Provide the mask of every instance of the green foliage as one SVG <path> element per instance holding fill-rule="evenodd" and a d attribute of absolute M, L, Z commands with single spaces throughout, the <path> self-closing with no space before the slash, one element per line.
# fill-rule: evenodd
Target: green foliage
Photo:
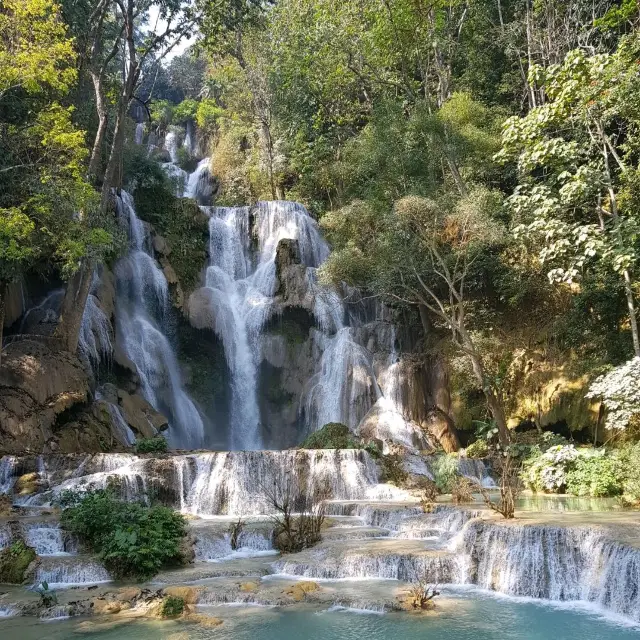
<path fill-rule="evenodd" d="M 488 456 L 489 452 L 489 448 L 486 440 L 477 440 L 470 444 L 466 449 L 466 454 L 468 458 L 476 459 L 480 458 L 484 458 Z"/>
<path fill-rule="evenodd" d="M 157 436 L 150 438 L 144 438 L 137 440 L 135 445 L 137 453 L 165 453 L 168 447 L 166 439 L 162 436 Z"/>
<path fill-rule="evenodd" d="M 185 602 L 183 598 L 174 596 L 168 596 L 163 599 L 161 609 L 161 617 L 166 618 L 174 618 L 183 614 L 185 607 Z"/>
<path fill-rule="evenodd" d="M 355 439 L 347 426 L 339 423 L 328 423 L 318 430 L 309 435 L 299 447 L 306 449 L 352 449 L 361 447 L 359 440 Z"/>
<path fill-rule="evenodd" d="M 60 502 L 62 507 L 61 522 L 64 528 L 75 535 L 93 552 L 98 553 L 100 558 L 112 575 L 117 578 L 135 578 L 141 580 L 149 579 L 164 567 L 176 565 L 182 563 L 181 544 L 186 532 L 186 523 L 183 517 L 169 508 L 161 506 L 147 506 L 141 503 L 120 501 L 112 491 L 107 489 L 78 494 L 68 493 L 63 495 Z"/>
<path fill-rule="evenodd" d="M 605 450 L 599 450 L 590 455 L 582 455 L 576 461 L 572 469 L 567 473 L 566 484 L 568 492 L 580 496 L 603 497 L 620 495 L 623 491 L 623 484 L 622 469 L 618 460 L 614 457 L 606 455 Z"/>
<path fill-rule="evenodd" d="M 619 467 L 622 471 L 623 499 L 627 502 L 636 505 L 640 503 L 640 443 L 635 443 L 630 444 L 628 443 L 613 452 L 613 454 L 619 463 Z"/>
<path fill-rule="evenodd" d="M 113 237 L 97 214 L 96 194 L 85 180 L 87 152 L 84 132 L 73 123 L 74 108 L 63 101 L 76 80 L 76 57 L 59 14 L 60 7 L 50 0 L 7 0 L 0 15 L 0 39 L 3 43 L 0 53 L 0 287 L 42 262 L 56 266 L 64 279 L 76 272 L 81 259 L 87 255 L 99 260 L 114 249 Z"/>
<path fill-rule="evenodd" d="M 0 583 L 11 584 L 21 584 L 25 579 L 25 574 L 29 566 L 37 557 L 34 549 L 26 545 L 24 541 L 19 539 L 1 551 L 0 552 Z"/>

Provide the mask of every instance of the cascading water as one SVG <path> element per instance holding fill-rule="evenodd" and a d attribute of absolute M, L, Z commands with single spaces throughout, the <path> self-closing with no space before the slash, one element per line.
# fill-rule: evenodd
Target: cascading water
<path fill-rule="evenodd" d="M 345 324 L 346 314 L 344 304 L 337 293 L 316 284 L 316 270 L 328 256 L 329 250 L 314 221 L 303 206 L 291 201 L 260 202 L 254 207 L 217 207 L 206 211 L 210 214 L 210 264 L 206 272 L 205 287 L 198 291 L 198 324 L 212 329 L 222 341 L 231 376 L 232 391 L 230 449 L 256 449 L 262 447 L 261 420 L 258 393 L 258 371 L 261 360 L 265 326 L 272 316 L 280 313 L 277 294 L 276 256 L 279 244 L 283 240 L 295 240 L 302 271 L 298 294 L 307 300 L 317 328 L 312 328 L 313 358 L 318 370 L 307 383 L 300 409 L 305 431 L 314 431 L 329 422 L 342 422 L 354 429 L 380 395 L 372 366 L 372 355 L 355 340 L 353 328 Z M 188 182 L 192 186 L 198 183 L 194 173 Z"/>
<path fill-rule="evenodd" d="M 144 223 L 137 218 L 131 195 L 123 191 L 117 201 L 119 218 L 128 230 L 131 250 L 116 266 L 117 293 L 116 338 L 118 344 L 137 367 L 143 395 L 151 404 L 170 418 L 170 427 L 166 436 L 172 447 L 197 448 L 202 446 L 204 441 L 204 425 L 198 410 L 183 388 L 179 365 L 165 330 L 168 311 L 168 286 L 165 276 L 153 257 L 150 240 Z"/>

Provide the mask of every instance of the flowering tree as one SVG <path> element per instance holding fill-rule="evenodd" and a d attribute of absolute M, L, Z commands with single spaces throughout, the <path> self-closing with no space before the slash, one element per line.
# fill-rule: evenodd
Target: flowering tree
<path fill-rule="evenodd" d="M 605 426 L 609 429 L 625 429 L 634 415 L 640 413 L 640 357 L 636 357 L 617 367 L 608 373 L 598 378 L 592 383 L 586 396 L 588 398 L 600 399 L 604 402 L 607 412 Z"/>

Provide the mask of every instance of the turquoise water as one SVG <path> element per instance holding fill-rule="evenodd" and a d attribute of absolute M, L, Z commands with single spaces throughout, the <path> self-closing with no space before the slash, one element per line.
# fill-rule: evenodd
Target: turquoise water
<path fill-rule="evenodd" d="M 640 638 L 640 628 L 627 627 L 602 619 L 598 615 L 558 608 L 549 605 L 495 598 L 474 592 L 442 596 L 438 614 L 361 614 L 350 611 L 285 610 L 254 607 L 213 607 L 202 610 L 224 619 L 224 624 L 216 629 L 182 622 L 129 622 L 122 625 L 116 617 L 106 625 L 94 619 L 39 623 L 17 618 L 0 621 L 0 637 L 4 640 L 67 640 L 71 639 L 114 640 L 422 640 L 427 638 L 441 640 L 609 640 Z"/>

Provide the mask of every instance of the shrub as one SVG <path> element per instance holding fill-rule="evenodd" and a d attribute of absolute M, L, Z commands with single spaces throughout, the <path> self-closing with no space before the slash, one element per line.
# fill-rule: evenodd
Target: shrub
<path fill-rule="evenodd" d="M 0 551 L 0 583 L 13 584 L 21 584 L 25 579 L 25 574 L 29 566 L 37 557 L 34 549 L 30 547 L 22 540 L 17 540 L 8 547 Z"/>
<path fill-rule="evenodd" d="M 181 544 L 186 532 L 186 523 L 183 516 L 164 506 L 147 506 L 138 502 L 127 502 L 117 499 L 112 490 L 106 489 L 79 494 L 68 492 L 62 496 L 60 503 L 63 508 L 61 521 L 64 528 L 75 535 L 93 552 L 98 553 L 106 568 L 117 578 L 131 577 L 143 580 L 151 577 L 164 567 L 182 563 Z"/>
<path fill-rule="evenodd" d="M 487 442 L 484 440 L 477 440 L 469 445 L 466 449 L 466 454 L 468 458 L 476 459 L 480 458 L 484 458 L 488 456 L 489 452 L 489 448 Z"/>
<path fill-rule="evenodd" d="M 628 444 L 615 452 L 615 455 L 620 464 L 622 471 L 623 496 L 625 501 L 635 504 L 640 503 L 640 442 L 633 444 Z"/>
<path fill-rule="evenodd" d="M 183 614 L 185 606 L 185 602 L 183 598 L 174 596 L 168 596 L 163 599 L 161 609 L 161 616 L 164 618 L 170 618 L 177 617 Z"/>
<path fill-rule="evenodd" d="M 167 451 L 167 443 L 164 437 L 160 436 L 158 436 L 151 438 L 143 438 L 136 441 L 136 453 L 163 453 Z"/>
<path fill-rule="evenodd" d="M 300 446 L 306 449 L 346 449 L 361 448 L 361 443 L 353 435 L 346 425 L 339 423 L 327 423 L 320 429 L 309 435 Z"/>
<path fill-rule="evenodd" d="M 623 491 L 623 481 L 622 470 L 619 460 L 606 454 L 604 450 L 594 451 L 591 455 L 582 455 L 576 459 L 574 466 L 566 475 L 566 483 L 567 489 L 570 493 L 580 496 L 602 497 L 620 495 Z"/>

